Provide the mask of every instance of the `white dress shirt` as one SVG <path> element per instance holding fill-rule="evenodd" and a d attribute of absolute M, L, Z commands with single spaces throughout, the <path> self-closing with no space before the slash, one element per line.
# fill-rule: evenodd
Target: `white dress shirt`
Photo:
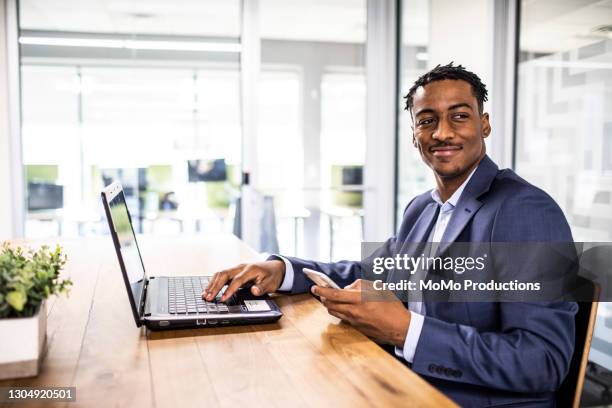
<path fill-rule="evenodd" d="M 411 313 L 411 320 L 409 325 L 405 342 L 403 348 L 395 347 L 395 353 L 398 357 L 402 357 L 411 364 L 413 362 L 414 356 L 423 325 L 426 311 L 423 302 L 412 302 L 408 301 L 408 306 Z M 465 188 L 475 171 L 475 169 L 446 202 L 442 202 L 438 191 L 434 188 L 430 193 L 433 200 L 441 206 L 434 228 L 429 238 L 428 242 L 441 242 L 442 238 L 457 204 Z M 279 256 L 285 262 L 285 275 L 282 283 L 278 290 L 281 291 L 290 291 L 293 285 L 294 277 L 294 271 L 291 263 L 286 258 Z"/>
<path fill-rule="evenodd" d="M 402 357 L 410 363 L 412 363 L 424 322 L 424 317 L 426 312 L 424 303 L 420 301 L 414 302 L 408 301 L 408 307 L 411 312 L 411 320 L 409 325 L 405 342 L 403 348 L 395 347 L 395 353 L 398 357 Z M 433 200 L 441 207 L 434 227 L 428 241 L 434 243 L 440 243 L 442 238 L 457 204 L 467 184 L 473 175 L 475 170 L 466 179 L 446 202 L 442 202 L 439 193 L 437 189 L 432 189 L 430 193 Z"/>

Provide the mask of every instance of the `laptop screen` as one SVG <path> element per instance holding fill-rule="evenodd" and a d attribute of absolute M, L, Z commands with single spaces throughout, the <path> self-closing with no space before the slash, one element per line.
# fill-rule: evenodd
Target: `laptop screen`
<path fill-rule="evenodd" d="M 123 190 L 120 190 L 116 196 L 109 202 L 110 218 L 109 223 L 111 228 L 116 234 L 122 260 L 125 268 L 124 272 L 127 276 L 131 290 L 131 295 L 138 310 L 142 300 L 143 290 L 143 284 L 146 278 L 144 267 L 127 207 Z M 134 315 L 139 314 L 137 309 Z"/>

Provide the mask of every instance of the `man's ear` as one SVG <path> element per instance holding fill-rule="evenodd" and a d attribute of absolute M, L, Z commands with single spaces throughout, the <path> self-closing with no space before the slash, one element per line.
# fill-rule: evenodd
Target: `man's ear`
<path fill-rule="evenodd" d="M 481 122 L 483 137 L 485 138 L 489 136 L 491 132 L 491 127 L 489 119 L 489 114 L 485 112 L 482 116 L 481 118 Z"/>
<path fill-rule="evenodd" d="M 412 126 L 411 125 L 412 133 L 412 143 L 415 148 L 418 148 L 418 146 L 415 135 L 414 131 L 414 127 Z"/>

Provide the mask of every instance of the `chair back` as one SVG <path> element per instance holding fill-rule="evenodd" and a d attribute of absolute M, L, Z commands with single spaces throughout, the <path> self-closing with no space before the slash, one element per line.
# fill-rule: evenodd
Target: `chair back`
<path fill-rule="evenodd" d="M 579 407 L 580 400 L 583 388 L 588 358 L 595 322 L 599 298 L 599 288 L 597 284 L 585 278 L 579 276 L 577 282 L 580 299 L 592 299 L 591 302 L 582 301 L 578 303 L 579 309 L 575 316 L 575 338 L 574 351 L 567 376 L 562 383 L 556 395 L 557 402 L 557 406 L 562 407 Z"/>

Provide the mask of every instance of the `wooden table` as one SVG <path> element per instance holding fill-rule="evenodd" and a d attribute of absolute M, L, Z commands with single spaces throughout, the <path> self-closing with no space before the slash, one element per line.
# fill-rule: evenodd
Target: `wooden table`
<path fill-rule="evenodd" d="M 274 324 L 233 327 L 221 327 L 162 332 L 154 332 L 136 328 L 110 237 L 62 241 L 69 258 L 65 274 L 73 279 L 74 285 L 69 297 L 50 299 L 48 311 L 48 351 L 38 378 L 0 382 L 0 386 L 76 386 L 76 403 L 21 403 L 7 406 L 47 406 L 51 405 L 117 407 L 211 407 L 222 406 L 248 408 L 259 406 L 297 407 L 302 406 L 364 407 L 379 406 L 454 406 L 451 401 L 365 336 L 332 316 L 310 295 L 280 296 L 276 298 L 285 316 Z M 209 274 L 237 263 L 258 260 L 258 255 L 232 235 L 211 237 L 191 236 L 161 238 L 142 237 L 140 243 L 146 268 L 150 275 Z"/>

